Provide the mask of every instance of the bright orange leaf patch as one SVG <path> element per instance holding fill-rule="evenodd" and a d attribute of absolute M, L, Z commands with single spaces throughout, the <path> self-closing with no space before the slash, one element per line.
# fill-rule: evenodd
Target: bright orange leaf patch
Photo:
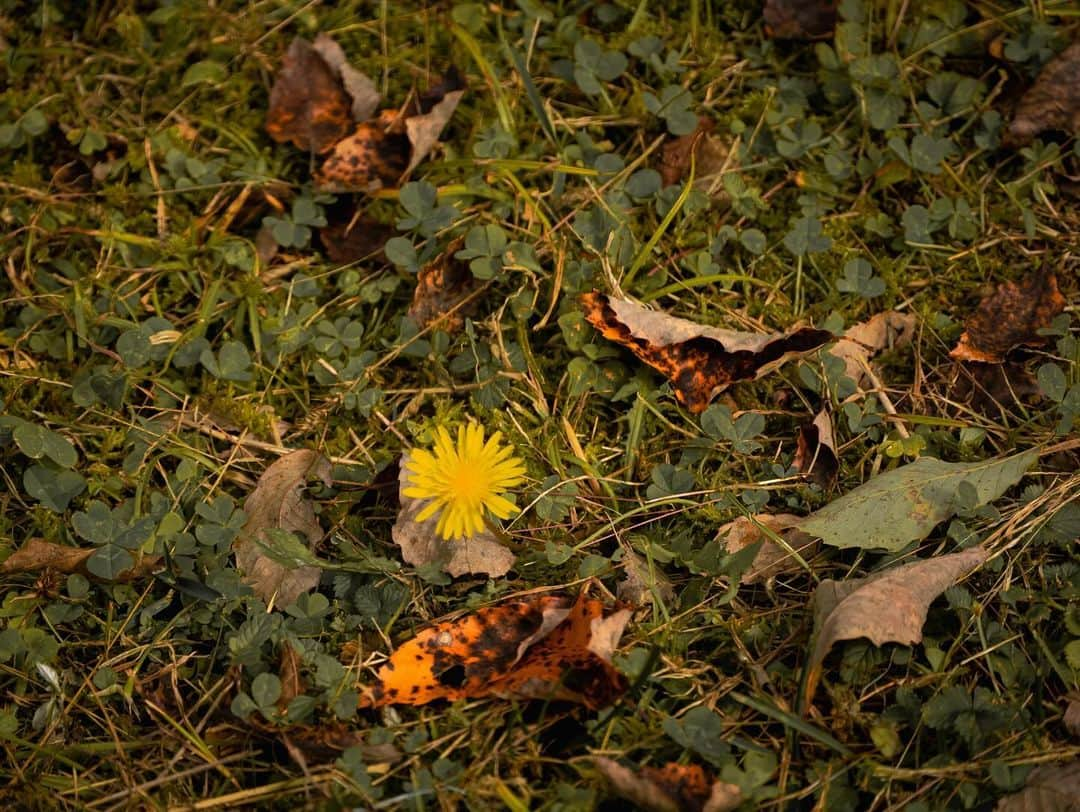
<path fill-rule="evenodd" d="M 584 592 L 571 607 L 565 597 L 546 596 L 489 607 L 455 620 L 435 624 L 399 647 L 377 674 L 378 682 L 361 697 L 360 706 L 373 707 L 391 704 L 419 705 L 442 699 L 450 701 L 493 696 L 508 699 L 550 699 L 577 702 L 593 709 L 609 705 L 625 691 L 627 682 L 609 660 L 631 612 L 621 608 L 605 616 L 603 602 L 585 597 Z"/>

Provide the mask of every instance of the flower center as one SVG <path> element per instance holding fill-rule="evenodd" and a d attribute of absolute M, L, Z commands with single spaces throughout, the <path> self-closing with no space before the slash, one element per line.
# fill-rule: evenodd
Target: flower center
<path fill-rule="evenodd" d="M 456 498 L 472 503 L 478 503 L 486 490 L 486 480 L 476 465 L 460 465 L 450 478 L 450 486 Z"/>

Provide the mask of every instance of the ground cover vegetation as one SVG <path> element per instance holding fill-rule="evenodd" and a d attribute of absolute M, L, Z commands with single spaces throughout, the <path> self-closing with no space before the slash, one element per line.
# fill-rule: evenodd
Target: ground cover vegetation
<path fill-rule="evenodd" d="M 582 810 L 869 809 L 1065 809 L 1080 792 L 1080 538 L 1078 278 L 1080 63 L 1075 5 L 1068 2 L 708 2 L 381 3 L 0 1 L 0 467 L 0 797 L 15 809 L 306 808 Z"/>

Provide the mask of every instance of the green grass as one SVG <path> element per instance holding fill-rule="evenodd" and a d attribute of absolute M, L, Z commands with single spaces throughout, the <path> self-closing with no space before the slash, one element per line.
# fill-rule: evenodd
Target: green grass
<path fill-rule="evenodd" d="M 16 420 L 0 424 L 0 558 L 32 538 L 88 547 L 129 526 L 133 546 L 167 556 L 164 574 L 123 584 L 52 572 L 3 576 L 0 610 L 0 797 L 17 809 L 197 808 L 574 809 L 619 808 L 588 758 L 601 753 L 632 764 L 695 763 L 712 767 L 764 809 L 974 809 L 1020 787 L 1032 766 L 1080 754 L 1061 717 L 1080 673 L 1077 452 L 1067 442 L 992 507 L 958 516 L 903 554 L 925 556 L 982 538 L 998 555 L 932 606 L 921 646 L 837 644 L 807 714 L 796 712 L 811 636 L 810 597 L 820 579 L 859 577 L 895 559 L 872 551 L 826 550 L 805 569 L 753 586 L 737 585 L 740 564 L 713 543 L 718 526 L 748 512 L 808 512 L 835 498 L 792 475 L 796 430 L 823 406 L 835 414 L 842 493 L 919 453 L 964 462 L 1060 441 L 1076 427 L 1077 141 L 1050 137 L 1017 151 L 999 146 L 1009 103 L 1076 31 L 1070 3 L 847 3 L 835 43 L 770 42 L 755 2 L 446 4 L 178 3 L 118 3 L 0 4 L 0 303 L 1 412 L 71 440 L 77 459 L 34 452 Z M 452 222 L 400 231 L 426 262 L 475 226 L 496 225 L 528 251 L 481 283 L 467 329 L 452 336 L 405 320 L 416 276 L 382 258 L 335 266 L 296 220 L 296 241 L 264 262 L 254 242 L 265 217 L 289 220 L 295 198 L 335 215 L 335 202 L 312 188 L 310 158 L 264 132 L 268 90 L 292 36 L 330 32 L 394 106 L 456 64 L 469 86 L 436 154 L 412 174 L 456 210 Z M 634 687 L 617 707 L 603 711 L 491 700 L 357 712 L 353 690 L 390 649 L 432 619 L 545 587 L 615 592 L 625 551 L 635 551 L 674 587 L 671 597 L 637 610 L 616 661 Z M 801 320 L 838 330 L 893 307 L 919 316 L 916 342 L 874 362 L 886 393 L 845 407 L 819 354 L 727 391 L 717 403 L 763 416 L 763 429 L 737 442 L 679 407 L 666 383 L 584 323 L 577 296 L 593 288 L 621 292 L 682 317 L 735 329 L 782 331 Z M 451 578 L 403 566 L 391 540 L 399 453 L 471 415 L 507 436 L 529 467 L 509 539 L 519 559 L 511 579 Z M 229 554 L 243 501 L 268 463 L 292 448 L 315 448 L 334 461 L 334 487 L 312 491 L 327 535 L 317 555 L 357 566 L 324 576 L 318 601 L 271 613 L 241 585 Z M 992 284 L 1053 268 L 1070 305 L 1046 347 L 1025 360 L 1047 394 L 980 411 L 960 396 L 948 352 Z M 714 195 L 679 184 L 660 191 L 651 175 L 664 140 L 701 114 L 734 155 Z M 230 711 L 259 673 L 278 673 L 284 643 L 302 652 L 306 701 L 291 725 Z M 364 213 L 393 228 L 417 186 L 367 198 Z M 611 80 L 578 38 L 626 56 L 626 70 Z M 90 531 L 81 523 L 95 504 L 113 512 Z M 870 262 L 869 278 L 848 268 L 857 257 Z M 998 37 L 1008 59 L 990 56 Z"/>

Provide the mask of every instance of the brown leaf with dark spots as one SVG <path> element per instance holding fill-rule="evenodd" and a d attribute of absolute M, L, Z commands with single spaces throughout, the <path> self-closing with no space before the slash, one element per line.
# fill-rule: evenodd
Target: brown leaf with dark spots
<path fill-rule="evenodd" d="M 635 771 L 605 757 L 595 757 L 594 764 L 618 796 L 646 812 L 726 812 L 737 808 L 742 802 L 741 790 L 735 785 L 716 780 L 708 771 L 697 765 L 666 764 L 661 767 L 643 767 Z"/>
<path fill-rule="evenodd" d="M 349 264 L 380 255 L 386 243 L 395 233 L 394 229 L 365 215 L 355 216 L 355 210 L 348 218 L 334 221 L 319 230 L 319 237 L 328 258 L 333 262 L 339 264 Z"/>
<path fill-rule="evenodd" d="M 465 317 L 470 314 L 472 308 L 458 307 L 477 288 L 477 281 L 466 263 L 454 258 L 454 254 L 463 247 L 464 239 L 458 238 L 452 242 L 442 254 L 420 270 L 408 314 L 422 329 L 436 322 L 443 331 L 453 334 L 463 328 Z"/>
<path fill-rule="evenodd" d="M 85 562 L 96 552 L 98 548 L 77 548 L 45 541 L 39 538 L 32 538 L 0 564 L 0 574 L 4 575 L 45 571 L 50 570 L 62 573 L 79 573 L 93 580 L 101 580 L 86 569 Z M 133 567 L 120 573 L 114 581 L 127 582 L 150 576 L 161 566 L 162 557 L 154 555 L 141 555 Z"/>
<path fill-rule="evenodd" d="M 973 315 L 966 322 L 965 331 L 950 356 L 956 360 L 989 363 L 1003 363 L 1010 351 L 1023 346 L 1037 347 L 1046 344 L 1046 339 L 1036 334 L 1038 330 L 1049 326 L 1053 319 L 1064 310 L 1066 302 L 1058 288 L 1056 277 L 1052 272 L 1032 272 L 1021 283 L 1006 282 L 999 285 L 994 293 L 984 298 Z"/>
<path fill-rule="evenodd" d="M 401 548 L 403 560 L 415 567 L 434 565 L 453 577 L 469 574 L 483 574 L 498 578 L 508 573 L 515 561 L 515 555 L 490 531 L 486 530 L 461 540 L 449 541 L 436 534 L 438 515 L 419 522 L 416 517 L 428 505 L 426 501 L 406 496 L 402 491 L 409 486 L 407 464 L 408 452 L 402 455 L 399 477 L 399 490 L 400 510 L 391 532 L 392 540 Z"/>
<path fill-rule="evenodd" d="M 922 641 L 922 630 L 931 602 L 970 571 L 986 561 L 989 553 L 980 546 L 958 552 L 934 557 L 895 567 L 868 577 L 843 581 L 823 580 L 815 591 L 813 602 L 815 641 L 809 661 L 805 696 L 811 701 L 816 689 L 825 655 L 836 642 L 865 637 L 878 646 L 890 641 L 909 646 Z"/>
<path fill-rule="evenodd" d="M 642 361 L 663 374 L 672 384 L 677 398 L 693 414 L 702 412 L 713 398 L 736 381 L 755 379 L 775 369 L 789 359 L 812 352 L 833 339 L 831 332 L 800 326 L 784 333 L 762 335 L 728 330 L 701 325 L 652 310 L 629 300 L 613 298 L 598 292 L 590 292 L 582 297 L 586 319 L 606 338 L 627 348 Z"/>
<path fill-rule="evenodd" d="M 791 551 L 806 561 L 816 554 L 820 546 L 820 541 L 812 536 L 794 529 L 802 517 L 783 514 L 759 514 L 752 517 L 741 516 L 719 528 L 718 537 L 724 538 L 726 551 L 732 554 L 754 544 L 762 543 L 751 565 L 741 576 L 741 583 L 750 584 L 766 580 L 780 574 L 803 571 L 803 567 Z M 782 538 L 787 548 L 771 538 L 763 528 Z"/>
<path fill-rule="evenodd" d="M 833 35 L 837 17 L 837 3 L 833 0 L 765 0 L 763 11 L 767 35 L 776 39 L 810 40 L 827 38 Z"/>
<path fill-rule="evenodd" d="M 384 109 L 378 118 L 358 124 L 353 132 L 336 143 L 316 175 L 316 180 L 320 188 L 338 192 L 372 192 L 384 187 L 395 187 L 410 163 L 411 148 L 408 137 L 402 130 L 399 115 L 394 111 Z"/>
<path fill-rule="evenodd" d="M 303 492 L 309 475 L 317 478 L 327 485 L 331 484 L 329 460 L 312 450 L 296 450 L 273 462 L 261 475 L 255 488 L 245 501 L 243 510 L 248 519 L 233 544 L 237 565 L 243 574 L 242 581 L 252 587 L 257 595 L 268 603 L 272 600 L 280 607 L 287 607 L 300 595 L 317 587 L 322 571 L 314 566 L 299 566 L 287 567 L 265 554 L 256 542 L 256 538 L 265 541 L 264 531 L 274 528 L 303 534 L 311 547 L 321 541 L 323 532 L 312 505 Z"/>
<path fill-rule="evenodd" d="M 797 436 L 797 448 L 793 463 L 795 469 L 807 476 L 823 490 L 830 490 L 836 483 L 839 471 L 839 462 L 836 450 L 831 419 L 827 412 L 821 410 L 811 423 L 800 426 Z"/>
<path fill-rule="evenodd" d="M 694 132 L 665 142 L 661 149 L 659 168 L 662 184 L 666 187 L 680 182 L 688 174 L 693 157 L 695 176 L 695 185 L 702 183 L 711 183 L 710 179 L 725 168 L 729 153 L 727 145 L 714 135 L 715 122 L 709 118 L 700 116 L 697 128 Z"/>
<path fill-rule="evenodd" d="M 584 591 L 572 606 L 561 596 L 537 596 L 482 609 L 460 618 L 433 625 L 397 648 L 377 675 L 378 682 L 361 696 L 361 707 L 377 707 L 390 704 L 422 705 L 437 700 L 455 701 L 468 698 L 540 699 L 575 702 L 596 710 L 612 703 L 626 690 L 627 681 L 609 662 L 631 612 L 620 608 L 606 615 L 602 601 L 589 599 Z"/>
<path fill-rule="evenodd" d="M 278 142 L 290 141 L 300 149 L 318 153 L 328 150 L 348 133 L 353 124 L 350 108 L 352 103 L 337 75 L 315 48 L 305 39 L 297 37 L 292 42 L 284 58 L 282 67 L 271 90 L 266 128 L 271 137 Z"/>
<path fill-rule="evenodd" d="M 1038 135 L 1046 131 L 1060 131 L 1070 135 L 1080 134 L 1080 40 L 1073 43 L 1047 64 L 1017 105 L 1013 120 L 1009 125 L 1005 142 L 1006 146 L 1021 146 L 1029 143 Z"/>

